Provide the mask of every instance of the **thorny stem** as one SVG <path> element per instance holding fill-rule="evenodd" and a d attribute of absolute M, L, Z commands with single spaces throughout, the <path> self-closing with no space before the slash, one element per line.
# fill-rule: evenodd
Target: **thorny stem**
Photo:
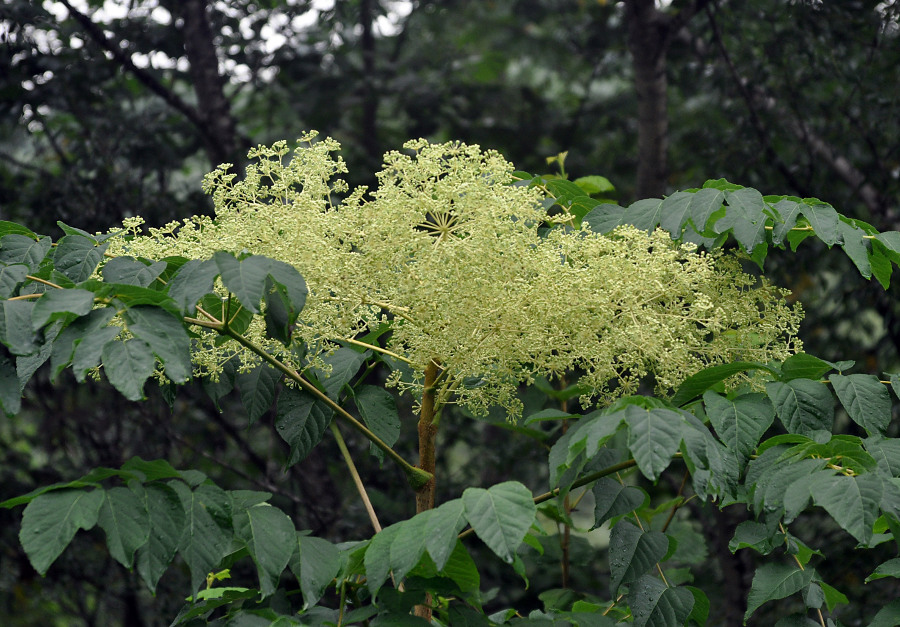
<path fill-rule="evenodd" d="M 432 478 L 431 474 L 413 466 L 370 430 L 310 382 L 305 379 L 296 371 L 228 327 L 205 312 L 201 312 L 213 320 L 203 320 L 195 318 L 184 318 L 188 323 L 211 329 L 231 338 L 258 356 L 291 379 L 307 392 L 326 405 L 338 416 L 363 435 L 395 462 L 399 465 L 406 475 L 411 486 L 416 489 L 425 484 Z"/>
<path fill-rule="evenodd" d="M 371 522 L 376 533 L 380 532 L 382 528 L 370 500 L 355 464 L 337 425 L 332 421 L 329 426 L 333 434 L 365 507 Z"/>

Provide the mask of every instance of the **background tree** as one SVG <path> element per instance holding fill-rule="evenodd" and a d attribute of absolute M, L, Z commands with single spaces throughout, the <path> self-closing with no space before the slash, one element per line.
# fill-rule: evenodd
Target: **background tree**
<path fill-rule="evenodd" d="M 339 2 L 62 2 L 6 1 L 0 8 L 0 218 L 26 221 L 38 231 L 51 232 L 57 219 L 89 231 L 102 230 L 135 213 L 158 225 L 211 208 L 199 189 L 200 176 L 222 161 L 240 165 L 247 147 L 317 129 L 342 141 L 354 185 L 379 168 L 382 152 L 412 137 L 462 140 L 496 149 L 524 170 L 546 172 L 545 158 L 568 150 L 564 168 L 574 176 L 599 173 L 613 181 L 622 204 L 721 177 L 765 191 L 818 197 L 885 230 L 897 228 L 900 156 L 898 9 L 896 3 L 732 2 L 556 2 L 528 0 L 489 3 L 367 0 Z M 278 443 L 257 433 L 248 439 L 242 409 L 224 398 L 221 413 L 209 402 L 179 402 L 171 419 L 163 398 L 125 415 L 101 385 L 58 393 L 39 380 L 28 394 L 31 410 L 2 428 L 4 497 L 100 465 L 117 465 L 134 454 L 180 461 L 201 458 L 239 483 L 258 476 L 317 532 L 363 519 L 340 495 L 347 486 L 329 471 L 329 454 L 311 456 L 304 470 L 326 477 L 319 490 L 307 495 L 295 471 L 281 475 Z M 873 368 L 896 369 L 900 332 L 897 292 L 847 278 L 858 272 L 842 255 L 822 255 L 823 244 L 804 244 L 783 269 L 773 255 L 767 270 L 811 307 L 803 333 L 809 351 L 832 360 L 853 358 Z M 41 587 L 52 592 L 40 602 L 27 589 L 4 587 L 4 604 L 23 622 L 33 609 L 36 623 L 45 624 L 49 603 L 89 624 L 146 614 L 149 598 L 136 598 L 129 582 L 109 583 L 109 565 L 99 559 L 87 572 L 63 569 Z M 443 445 L 457 452 L 446 471 L 467 486 L 475 475 L 487 481 L 496 466 L 537 459 L 527 445 L 505 451 L 488 446 L 503 428 L 494 419 L 469 432 L 450 435 Z M 709 540 L 710 552 L 724 557 L 709 566 L 711 577 L 732 583 L 749 571 L 725 551 L 725 533 Z M 30 568 L 13 548 L 14 525 L 9 524 L 2 558 L 28 586 Z M 577 576 L 595 577 L 587 564 Z"/>

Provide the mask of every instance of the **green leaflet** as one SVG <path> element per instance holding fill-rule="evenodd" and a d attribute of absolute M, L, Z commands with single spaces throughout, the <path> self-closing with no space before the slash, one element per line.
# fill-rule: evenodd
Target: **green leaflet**
<path fill-rule="evenodd" d="M 304 608 L 315 605 L 338 573 L 341 565 L 339 551 L 335 546 L 326 540 L 310 536 L 297 534 L 296 539 L 298 550 L 293 552 L 294 557 L 290 564 L 292 571 L 299 581 L 303 596 Z"/>
<path fill-rule="evenodd" d="M 155 369 L 155 359 L 148 344 L 140 339 L 132 338 L 124 341 L 109 341 L 102 348 L 102 358 L 106 377 L 114 387 L 128 399 L 133 401 L 144 399 L 143 388 L 144 382 L 152 375 Z"/>
<path fill-rule="evenodd" d="M 201 261 L 197 260 L 190 260 L 183 264 L 168 284 L 167 290 L 168 294 L 178 305 L 183 312 L 193 316 L 196 311 L 196 305 L 199 300 L 213 291 L 214 282 L 219 273 L 218 265 L 212 260 Z"/>
<path fill-rule="evenodd" d="M 816 576 L 815 570 L 811 568 L 801 570 L 794 564 L 766 563 L 759 567 L 754 576 L 748 598 L 748 607 L 744 616 L 745 622 L 764 602 L 784 598 L 800 591 L 808 585 Z"/>
<path fill-rule="evenodd" d="M 376 597 L 383 584 L 387 581 L 391 567 L 390 554 L 392 543 L 401 529 L 400 522 L 383 529 L 372 538 L 365 553 L 364 560 L 367 586 L 372 597 Z"/>
<path fill-rule="evenodd" d="M 673 410 L 665 409 L 654 409 L 646 410 L 632 405 L 625 409 L 625 420 L 629 430 L 628 445 L 641 472 L 649 479 L 655 481 L 663 470 L 668 467 L 681 442 L 682 416 Z"/>
<path fill-rule="evenodd" d="M 30 274 L 35 272 L 50 250 L 52 242 L 49 237 L 42 237 L 38 239 L 34 236 L 27 236 L 22 234 L 14 233 L 0 237 L 0 261 L 6 264 L 24 264 Z"/>
<path fill-rule="evenodd" d="M 668 587 L 658 578 L 651 575 L 644 575 L 631 586 L 628 595 L 628 599 L 634 619 L 633 624 L 637 627 L 669 627 L 673 625 L 683 625 L 691 613 L 695 602 L 695 596 L 691 590 L 681 587 Z"/>
<path fill-rule="evenodd" d="M 288 564 L 294 551 L 296 532 L 290 518 L 280 510 L 263 503 L 235 512 L 233 520 L 235 535 L 245 544 L 257 568 L 262 596 L 267 597 L 275 592 L 281 574 Z"/>
<path fill-rule="evenodd" d="M 332 419 L 332 410 L 316 399 L 308 394 L 292 388 L 283 388 L 277 402 L 275 423 L 277 432 L 290 446 L 290 453 L 286 465 L 291 466 L 306 458 L 312 448 L 318 444 Z"/>
<path fill-rule="evenodd" d="M 178 546 L 178 551 L 189 567 L 191 574 L 191 591 L 196 592 L 203 585 L 209 572 L 213 571 L 230 549 L 232 536 L 230 502 L 227 494 L 219 488 L 208 483 L 199 484 L 193 491 L 180 481 L 171 481 L 168 485 L 175 489 L 180 497 L 185 514 L 185 528 Z"/>
<path fill-rule="evenodd" d="M 878 474 L 869 473 L 853 477 L 842 475 L 824 476 L 811 484 L 811 492 L 816 504 L 824 508 L 844 530 L 851 534 L 860 544 L 867 545 L 871 542 L 873 535 L 873 524 L 879 514 L 883 491 L 882 479 Z"/>
<path fill-rule="evenodd" d="M 132 306 L 123 315 L 128 329 L 134 336 L 143 340 L 148 344 L 152 352 L 162 363 L 167 377 L 175 383 L 183 383 L 191 378 L 192 370 L 190 351 L 190 340 L 181 320 L 161 309 L 144 306 Z"/>
<path fill-rule="evenodd" d="M 275 397 L 276 384 L 281 380 L 281 373 L 265 363 L 261 363 L 248 372 L 240 373 L 235 376 L 235 385 L 239 392 L 242 404 L 248 416 L 250 424 L 254 423 L 270 408 Z"/>
<path fill-rule="evenodd" d="M 597 528 L 609 519 L 626 514 L 649 503 L 649 496 L 643 489 L 631 486 L 627 486 L 609 477 L 602 477 L 594 484 L 592 491 L 595 499 L 594 520 L 593 528 Z"/>
<path fill-rule="evenodd" d="M 130 257 L 124 256 L 111 259 L 104 264 L 102 274 L 105 281 L 109 283 L 118 283 L 142 287 L 149 287 L 167 269 L 167 263 L 163 261 L 153 262 L 146 262 Z"/>
<path fill-rule="evenodd" d="M 462 499 L 465 505 L 467 519 L 477 535 L 496 555 L 508 563 L 512 563 L 516 550 L 533 522 L 536 510 L 531 493 L 525 486 L 517 482 L 511 481 L 495 485 L 486 490 L 481 488 L 468 488 L 463 493 Z"/>
<path fill-rule="evenodd" d="M 56 269 L 76 283 L 87 280 L 93 273 L 99 264 L 109 243 L 97 244 L 94 239 L 78 234 L 71 234 L 65 236 L 58 241 L 53 257 Z"/>
<path fill-rule="evenodd" d="M 832 431 L 834 415 L 834 403 L 832 395 L 825 385 L 809 379 L 794 379 L 786 383 L 775 381 L 766 384 L 766 391 L 776 411 L 778 418 L 789 432 L 811 436 L 820 431 Z"/>
<path fill-rule="evenodd" d="M 103 492 L 103 502 L 99 512 L 98 524 L 105 531 L 109 550 L 112 557 L 129 570 L 132 567 L 135 551 L 148 541 L 150 532 L 150 519 L 146 504 L 141 498 L 143 490 L 139 483 L 135 483 L 132 489 L 121 487 L 113 487 Z"/>
<path fill-rule="evenodd" d="M 70 543 L 78 529 L 89 530 L 97 524 L 99 511 L 103 501 L 103 490 L 88 490 L 66 489 L 42 494 L 30 502 L 23 512 L 19 539 L 32 565 L 39 574 L 44 575 L 49 567 Z"/>
<path fill-rule="evenodd" d="M 833 385 L 836 394 L 853 421 L 862 427 L 870 434 L 884 434 L 891 419 L 891 401 L 887 388 L 879 382 L 878 378 L 872 375 L 857 374 L 847 375 L 832 374 L 829 379 Z"/>
<path fill-rule="evenodd" d="M 669 541 L 665 534 L 657 531 L 644 531 L 627 520 L 623 520 L 611 528 L 609 551 L 610 573 L 610 593 L 614 598 L 618 593 L 619 587 L 624 584 L 630 584 L 648 572 L 667 555 L 670 547 Z"/>
<path fill-rule="evenodd" d="M 703 396 L 706 412 L 721 441 L 738 454 L 743 463 L 747 461 L 762 436 L 774 421 L 775 413 L 771 401 L 761 394 L 744 394 L 732 400 L 708 390 Z"/>
<path fill-rule="evenodd" d="M 136 555 L 136 566 L 139 574 L 151 592 L 155 592 L 158 581 L 176 554 L 179 540 L 183 532 L 185 520 L 185 512 L 177 492 L 171 487 L 165 484 L 156 482 L 144 486 L 143 492 L 139 494 L 143 501 L 142 505 L 149 515 L 149 530 L 147 542 L 138 548 Z"/>
<path fill-rule="evenodd" d="M 426 539 L 426 547 L 438 570 L 442 570 L 453 552 L 456 550 L 457 536 L 466 524 L 465 507 L 463 499 L 454 499 L 438 506 L 428 520 L 423 533 Z"/>
<path fill-rule="evenodd" d="M 400 419 L 393 395 L 383 388 L 370 385 L 362 385 L 354 393 L 353 397 L 362 418 L 369 429 L 389 446 L 393 446 L 399 438 L 401 426 Z M 373 444 L 370 444 L 370 453 L 380 461 L 383 461 L 384 452 Z"/>

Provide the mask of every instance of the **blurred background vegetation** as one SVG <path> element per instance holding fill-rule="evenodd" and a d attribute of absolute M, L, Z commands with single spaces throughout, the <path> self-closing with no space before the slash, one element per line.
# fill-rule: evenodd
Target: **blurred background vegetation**
<path fill-rule="evenodd" d="M 612 180 L 622 204 L 723 178 L 770 193 L 817 197 L 881 230 L 900 230 L 900 7 L 897 2 L 784 0 L 623 0 L 58 0 L 4 0 L 0 6 L 0 219 L 26 222 L 33 230 L 57 236 L 57 219 L 89 231 L 107 230 L 127 216 L 142 215 L 153 226 L 212 209 L 200 190 L 201 176 L 222 161 L 241 166 L 247 148 L 315 129 L 342 142 L 351 185 L 372 183 L 383 153 L 414 137 L 475 143 L 499 150 L 519 168 L 538 173 L 555 169 L 545 159 L 567 150 L 566 170 L 574 177 L 598 173 Z M 130 457 L 167 458 L 177 467 L 201 467 L 225 487 L 269 490 L 301 527 L 337 542 L 371 535 L 331 443 L 325 442 L 304 462 L 284 472 L 285 446 L 264 424 L 248 430 L 240 403 L 227 397 L 217 406 L 199 389 L 183 389 L 171 410 L 159 394 L 141 405 L 127 405 L 102 382 L 78 387 L 65 377 L 54 387 L 44 378 L 28 391 L 24 413 L 0 422 L 0 500 L 58 480 L 70 480 L 98 465 L 117 466 Z M 87 533 L 40 579 L 18 548 L 18 511 L 0 513 L 0 625 L 165 625 L 187 590 L 177 569 L 164 576 L 156 599 L 143 591 L 136 576 L 121 569 Z M 856 359 L 859 371 L 898 371 L 900 308 L 896 283 L 887 291 L 860 278 L 845 256 L 805 242 L 796 253 L 771 258 L 766 271 L 804 303 L 809 315 L 802 331 L 808 351 L 828 360 Z M 536 438 L 514 437 L 501 415 L 482 422 L 458 415 L 444 432 L 440 496 L 453 499 L 463 487 L 519 478 L 537 492 L 546 491 L 545 441 L 555 437 L 550 428 Z M 752 555 L 731 555 L 726 546 L 741 513 L 694 505 L 682 521 L 686 557 L 714 604 L 710 624 L 739 625 L 753 566 Z M 875 561 L 822 519 L 810 516 L 800 527 L 833 548 L 822 576 L 857 602 L 838 613 L 845 624 L 865 624 L 885 600 L 900 596 L 891 579 L 862 585 Z M 412 500 L 395 501 L 400 475 L 365 458 L 365 443 L 356 442 L 366 479 L 386 524 L 412 514 Z M 483 560 L 483 588 L 497 606 L 542 607 L 507 567 Z M 569 585 L 578 593 L 606 594 L 607 576 L 602 552 L 588 551 L 574 535 Z M 531 565 L 533 590 L 560 585 L 560 544 L 551 536 L 545 556 Z M 527 400 L 533 411 L 557 402 L 533 390 Z M 655 488 L 661 501 L 678 487 L 680 476 Z M 399 443 L 413 457 L 412 437 Z"/>

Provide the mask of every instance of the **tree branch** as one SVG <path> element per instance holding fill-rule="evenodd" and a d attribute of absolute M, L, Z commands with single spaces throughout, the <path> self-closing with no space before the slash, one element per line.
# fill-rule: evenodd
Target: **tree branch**
<path fill-rule="evenodd" d="M 206 123 L 196 108 L 186 102 L 173 91 L 165 86 L 149 72 L 135 65 L 130 56 L 115 42 L 110 39 L 97 24 L 92 21 L 90 17 L 75 9 L 68 0 L 60 0 L 70 13 L 73 18 L 82 26 L 91 39 L 113 56 L 114 60 L 152 92 L 161 98 L 171 107 L 186 117 L 198 130 L 206 142 L 214 140 Z"/>

